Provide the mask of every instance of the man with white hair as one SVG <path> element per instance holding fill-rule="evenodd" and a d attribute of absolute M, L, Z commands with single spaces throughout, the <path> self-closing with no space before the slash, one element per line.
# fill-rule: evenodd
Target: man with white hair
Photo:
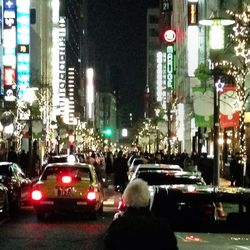
<path fill-rule="evenodd" d="M 136 179 L 129 183 L 124 191 L 123 196 L 127 208 L 123 215 L 114 220 L 109 227 L 104 238 L 104 250 L 123 250 L 127 249 L 134 250 L 132 249 L 141 250 L 178 250 L 177 241 L 174 232 L 170 229 L 168 224 L 163 219 L 159 220 L 153 215 L 149 209 L 150 199 L 150 195 L 147 183 L 141 179 Z"/>

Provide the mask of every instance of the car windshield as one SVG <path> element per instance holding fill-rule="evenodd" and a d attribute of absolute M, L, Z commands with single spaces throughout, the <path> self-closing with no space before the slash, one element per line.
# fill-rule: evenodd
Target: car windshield
<path fill-rule="evenodd" d="M 161 171 L 140 171 L 137 176 L 137 177 L 142 179 L 146 181 L 148 184 L 149 185 L 162 185 L 181 184 L 197 184 L 201 185 L 204 184 L 200 178 L 194 176 L 184 175 L 176 175 L 175 172 Z"/>
<path fill-rule="evenodd" d="M 69 167 L 47 167 L 41 177 L 41 180 L 47 180 L 48 178 L 48 176 L 55 176 L 57 177 L 63 174 L 72 175 L 70 176 L 81 178 L 81 180 L 90 181 L 92 181 L 90 170 L 87 168 Z"/>

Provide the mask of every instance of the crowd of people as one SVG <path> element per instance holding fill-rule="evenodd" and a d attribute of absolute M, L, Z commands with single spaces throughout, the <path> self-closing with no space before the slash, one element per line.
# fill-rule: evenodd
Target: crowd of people
<path fill-rule="evenodd" d="M 143 159 L 143 163 L 154 163 L 175 164 L 179 165 L 184 171 L 189 171 L 193 172 L 197 171 L 201 172 L 202 176 L 204 180 L 208 185 L 213 183 L 213 167 L 214 163 L 213 158 L 208 157 L 207 153 L 201 153 L 199 156 L 195 151 L 190 154 L 184 152 L 177 154 L 170 154 L 172 155 L 165 154 L 161 151 L 151 154 L 147 152 L 133 152 L 129 153 L 120 151 L 113 153 L 110 151 L 105 154 L 105 170 L 108 181 L 112 179 L 114 186 L 120 186 L 124 190 L 128 180 L 127 174 L 130 166 L 134 158 L 138 158 Z M 234 155 L 232 155 L 229 161 L 229 166 L 223 177 L 231 181 L 231 186 L 243 186 L 248 187 L 250 183 L 249 182 L 249 177 L 248 164 L 250 167 L 250 162 L 247 164 L 245 176 L 243 176 L 243 167 L 240 163 L 239 156 L 237 153 Z M 227 168 L 225 165 L 224 170 Z"/>
<path fill-rule="evenodd" d="M 190 154 L 184 152 L 176 154 L 166 154 L 162 151 L 158 151 L 153 154 L 152 153 L 136 151 L 129 152 L 121 151 L 113 151 L 109 150 L 100 154 L 103 157 L 96 157 L 96 154 L 89 155 L 85 161 L 95 166 L 97 173 L 101 180 L 106 180 L 106 184 L 110 184 L 120 188 L 121 191 L 124 190 L 128 182 L 128 169 L 135 157 L 142 159 L 144 163 L 155 163 L 176 164 L 183 168 L 184 171 L 197 171 L 201 172 L 204 179 L 207 184 L 212 184 L 213 178 L 213 159 L 208 157 L 206 153 L 201 153 L 199 156 L 195 151 Z M 32 173 L 29 172 L 29 153 L 23 150 L 19 153 L 16 152 L 14 147 L 12 145 L 7 153 L 0 154 L 0 161 L 10 161 L 18 163 L 24 172 L 26 174 L 32 177 L 39 175 L 42 170 L 41 162 L 39 157 L 33 157 L 32 168 Z M 228 176 L 226 176 L 231 182 L 231 186 L 243 186 L 247 187 L 250 185 L 249 181 L 249 168 L 250 162 L 246 165 L 245 176 L 243 176 L 244 169 L 239 160 L 239 154 L 237 154 L 231 156 L 228 172 Z"/>

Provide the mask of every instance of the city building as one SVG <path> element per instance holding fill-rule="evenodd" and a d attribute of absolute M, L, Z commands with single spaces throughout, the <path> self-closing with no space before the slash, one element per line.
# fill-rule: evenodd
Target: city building
<path fill-rule="evenodd" d="M 117 107 L 116 100 L 115 96 L 111 93 L 99 92 L 97 92 L 95 98 L 95 129 L 101 134 L 103 138 L 109 140 L 109 142 L 116 143 L 118 142 L 119 131 L 117 131 Z"/>

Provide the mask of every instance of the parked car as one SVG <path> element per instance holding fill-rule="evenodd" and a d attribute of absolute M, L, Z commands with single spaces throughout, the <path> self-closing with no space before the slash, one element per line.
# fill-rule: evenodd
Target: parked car
<path fill-rule="evenodd" d="M 5 217 L 9 216 L 9 205 L 8 194 L 8 190 L 6 186 L 4 186 L 1 182 L 0 184 L 0 216 Z M 0 182 L 1 180 L 1 175 L 0 177 Z"/>
<path fill-rule="evenodd" d="M 30 198 L 32 183 L 31 179 L 28 178 L 24 173 L 18 164 L 11 162 L 0 162 L 0 181 L 3 185 L 7 187 L 8 191 L 8 198 L 9 204 L 11 209 L 20 209 L 21 205 L 30 203 Z"/>
<path fill-rule="evenodd" d="M 53 163 L 46 166 L 37 183 L 33 186 L 32 195 L 32 201 L 38 220 L 44 220 L 46 213 L 59 212 L 66 212 L 70 213 L 75 212 L 89 214 L 94 220 L 97 216 L 97 214 L 103 211 L 104 194 L 102 185 L 97 176 L 94 166 L 86 163 Z"/>

